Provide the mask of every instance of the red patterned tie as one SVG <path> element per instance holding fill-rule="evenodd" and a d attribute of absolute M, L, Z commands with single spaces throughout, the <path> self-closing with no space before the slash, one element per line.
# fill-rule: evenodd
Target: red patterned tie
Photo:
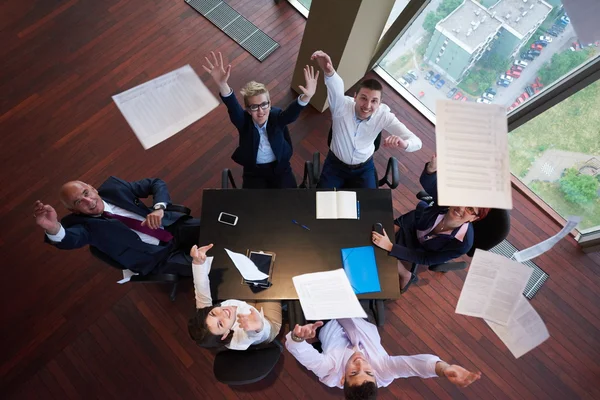
<path fill-rule="evenodd" d="M 104 211 L 101 216 L 112 218 L 120 221 L 124 224 L 131 229 L 141 233 L 143 233 L 164 242 L 169 242 L 174 236 L 164 229 L 153 229 L 145 225 L 142 225 L 142 221 L 137 220 L 132 218 L 111 213 Z"/>

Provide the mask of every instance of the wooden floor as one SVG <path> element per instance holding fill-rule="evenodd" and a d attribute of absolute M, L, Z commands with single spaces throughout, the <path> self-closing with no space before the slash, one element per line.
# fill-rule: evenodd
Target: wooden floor
<path fill-rule="evenodd" d="M 272 377 L 249 387 L 230 387 L 217 383 L 212 376 L 212 355 L 189 340 L 186 323 L 195 308 L 190 284 L 184 288 L 174 303 L 169 302 L 165 288 L 155 285 L 116 285 L 120 273 L 92 258 L 86 249 L 64 253 L 46 244 L 32 217 L 32 205 L 37 198 L 50 203 L 64 216 L 57 192 L 62 182 L 77 178 L 98 186 L 109 174 L 130 180 L 158 176 L 168 183 L 173 199 L 200 212 L 202 188 L 219 187 L 221 169 L 232 167 L 239 181 L 242 172 L 229 158 L 238 142 L 223 105 L 200 121 L 160 145 L 145 152 L 112 102 L 111 96 L 188 63 L 208 81 L 200 66 L 204 55 L 215 48 L 225 53 L 233 64 L 231 83 L 235 89 L 251 78 L 268 84 L 275 104 L 285 104 L 297 96 L 288 88 L 305 24 L 304 18 L 285 2 L 275 6 L 272 0 L 228 0 L 229 4 L 279 42 L 282 47 L 261 64 L 181 0 L 52 0 L 6 0 L 0 5 L 2 71 L 0 80 L 1 166 L 0 241 L 3 279 L 0 284 L 2 311 L 0 390 L 1 399 L 172 399 L 325 399 L 342 397 L 341 390 L 325 388 L 288 353 L 284 353 Z M 381 399 L 600 399 L 600 256 L 583 254 L 569 237 L 536 261 L 551 277 L 531 302 L 546 322 L 552 338 L 533 351 L 516 361 L 482 320 L 457 315 L 453 312 L 466 272 L 439 275 L 424 272 L 419 283 L 398 301 L 387 304 L 387 322 L 381 333 L 384 344 L 391 354 L 435 353 L 447 361 L 484 372 L 482 380 L 462 391 L 440 379 L 400 379 L 381 391 Z M 434 127 L 387 86 L 383 97 L 403 122 L 423 139 L 423 151 L 397 155 L 407 168 L 393 197 L 396 213 L 408 211 L 415 205 L 414 195 L 419 189 L 417 177 L 434 148 Z M 515 192 L 510 241 L 518 248 L 528 247 L 560 229 L 525 198 Z M 324 152 L 330 114 L 307 110 L 290 129 L 295 145 L 294 170 L 299 177 L 303 162 L 316 150 Z M 388 154 L 384 149 L 375 158 L 381 171 Z"/>

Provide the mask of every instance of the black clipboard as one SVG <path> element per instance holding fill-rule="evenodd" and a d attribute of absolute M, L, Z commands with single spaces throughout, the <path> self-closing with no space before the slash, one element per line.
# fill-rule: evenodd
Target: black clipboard
<path fill-rule="evenodd" d="M 246 256 L 252 260 L 260 271 L 268 275 L 268 277 L 262 280 L 253 281 L 242 278 L 242 284 L 247 284 L 254 293 L 271 287 L 272 272 L 276 256 L 277 255 L 273 252 L 253 250 L 247 249 Z"/>

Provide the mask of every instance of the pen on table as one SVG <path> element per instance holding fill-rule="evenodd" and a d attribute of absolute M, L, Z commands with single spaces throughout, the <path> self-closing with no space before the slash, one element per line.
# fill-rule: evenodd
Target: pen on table
<path fill-rule="evenodd" d="M 357 201 L 357 219 L 361 220 L 360 219 L 360 203 L 361 202 Z"/>
<path fill-rule="evenodd" d="M 301 224 L 295 220 L 292 220 L 293 223 L 297 225 L 306 230 L 308 230 L 311 231 L 309 230 L 311 229 L 306 226 Z"/>

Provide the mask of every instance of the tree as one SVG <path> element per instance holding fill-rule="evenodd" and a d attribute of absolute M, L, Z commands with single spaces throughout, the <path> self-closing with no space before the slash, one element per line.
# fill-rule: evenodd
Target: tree
<path fill-rule="evenodd" d="M 423 29 L 429 33 L 433 33 L 438 22 L 445 18 L 459 6 L 463 3 L 464 0 L 443 0 L 437 8 L 435 12 L 431 10 L 426 16 L 423 23 Z"/>
<path fill-rule="evenodd" d="M 553 83 L 561 77 L 569 73 L 587 60 L 591 52 L 589 48 L 582 51 L 572 51 L 568 50 L 553 55 L 550 62 L 545 63 L 539 71 L 540 81 L 546 85 Z"/>
<path fill-rule="evenodd" d="M 597 192 L 600 185 L 597 179 L 590 175 L 581 174 L 574 168 L 568 168 L 559 181 L 561 191 L 562 191 L 566 199 L 571 202 L 577 204 L 588 203 L 593 201 L 598 197 Z"/>
<path fill-rule="evenodd" d="M 442 19 L 437 17 L 437 13 L 432 11 L 426 15 L 426 16 L 422 25 L 424 30 L 431 34 L 435 29 L 436 24 Z"/>

